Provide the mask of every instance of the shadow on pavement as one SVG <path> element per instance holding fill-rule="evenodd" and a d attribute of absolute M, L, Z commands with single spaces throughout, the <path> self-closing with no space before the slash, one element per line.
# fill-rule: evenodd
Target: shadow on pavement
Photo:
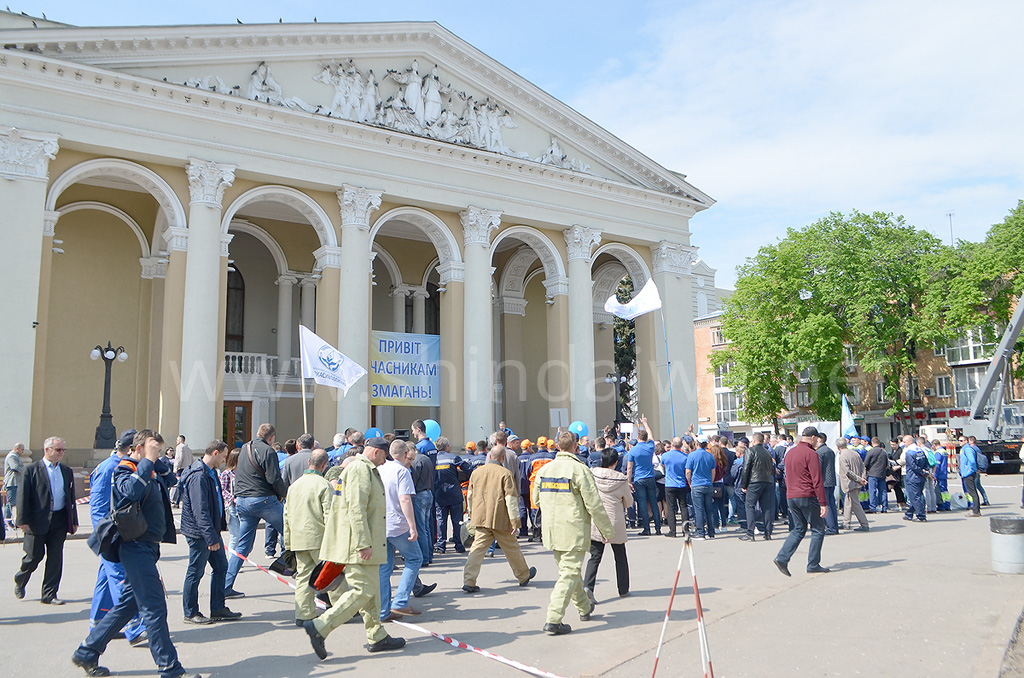
<path fill-rule="evenodd" d="M 893 563 L 903 562 L 903 559 L 892 559 L 894 560 L 872 561 L 865 561 L 843 562 L 833 564 L 828 567 L 835 571 L 861 569 L 875 569 L 892 565 Z"/>

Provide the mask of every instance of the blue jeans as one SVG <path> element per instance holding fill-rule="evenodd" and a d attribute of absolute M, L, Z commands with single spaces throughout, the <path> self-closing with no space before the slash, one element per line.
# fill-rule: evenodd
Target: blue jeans
<path fill-rule="evenodd" d="M 724 482 L 720 481 L 713 484 L 713 488 L 721 488 L 722 496 L 716 499 L 713 497 L 714 514 L 713 515 L 716 528 L 720 526 L 724 527 L 727 522 L 728 512 L 726 505 L 726 495 Z"/>
<path fill-rule="evenodd" d="M 413 500 L 414 512 L 418 537 L 418 544 L 422 553 L 422 563 L 431 564 L 433 553 L 431 535 L 431 509 L 433 505 L 433 493 L 429 489 L 417 492 Z"/>
<path fill-rule="evenodd" d="M 210 606 L 211 614 L 223 610 L 225 606 L 224 598 L 227 563 L 222 541 L 219 550 L 210 551 L 205 540 L 186 537 L 189 547 L 189 559 L 182 590 L 183 611 L 186 619 L 200 614 L 198 602 L 199 588 L 207 563 L 212 567 L 211 583 Z"/>
<path fill-rule="evenodd" d="M 444 553 L 447 537 L 447 525 L 450 519 L 453 529 L 453 534 L 456 551 L 463 551 L 464 547 L 461 540 L 459 525 L 463 517 L 463 503 L 459 503 L 445 506 L 439 505 L 435 507 L 436 514 L 437 540 L 434 546 Z"/>
<path fill-rule="evenodd" d="M 644 533 L 650 533 L 649 521 L 653 514 L 655 530 L 660 533 L 661 529 L 661 520 L 657 502 L 657 491 L 656 480 L 652 477 L 634 480 L 634 495 L 638 506 L 639 526 Z"/>
<path fill-rule="evenodd" d="M 119 634 L 122 627 L 137 613 L 141 616 L 147 633 L 150 652 L 158 668 L 161 678 L 176 678 L 186 673 L 179 662 L 168 630 L 166 600 L 164 590 L 156 564 L 160 556 L 159 544 L 151 542 L 122 542 L 120 549 L 120 557 L 125 571 L 126 579 L 119 602 L 90 632 L 87 638 L 74 653 L 75 657 L 84 662 L 96 662 L 111 640 Z"/>
<path fill-rule="evenodd" d="M 238 539 L 240 528 L 240 524 L 237 512 L 235 506 L 231 506 L 228 510 L 228 520 L 227 518 L 229 537 L 229 548 L 234 551 L 237 547 Z"/>
<path fill-rule="evenodd" d="M 278 530 L 271 524 L 265 526 L 265 554 L 272 557 L 277 554 L 279 541 L 283 553 L 283 532 Z"/>
<path fill-rule="evenodd" d="M 4 504 L 3 511 L 3 516 L 5 520 L 14 521 L 12 509 L 16 504 L 18 485 L 13 485 L 11 486 L 5 486 L 7 497 L 6 503 Z"/>
<path fill-rule="evenodd" d="M 836 487 L 824 487 L 828 510 L 825 520 L 826 528 L 828 532 L 838 533 L 839 528 L 838 521 L 838 514 L 836 494 Z"/>
<path fill-rule="evenodd" d="M 820 505 L 817 498 L 796 498 L 787 500 L 793 526 L 776 558 L 780 562 L 788 564 L 805 535 L 809 525 L 812 533 L 808 555 L 808 569 L 813 569 L 820 566 L 821 550 L 825 534 L 825 525 L 820 515 Z"/>
<path fill-rule="evenodd" d="M 874 511 L 882 511 L 884 512 L 888 510 L 887 489 L 885 478 L 868 477 L 869 505 L 869 510 Z"/>
<path fill-rule="evenodd" d="M 381 599 L 380 616 L 382 622 L 390 614 L 391 609 L 399 609 L 408 607 L 410 598 L 422 563 L 422 553 L 417 541 L 409 541 L 409 532 L 399 536 L 387 538 L 387 562 L 379 566 Z M 395 563 L 395 549 L 406 559 L 399 585 L 392 603 L 392 595 L 391 576 L 393 572 Z"/>
<path fill-rule="evenodd" d="M 247 556 L 251 553 L 255 540 L 255 534 L 259 523 L 261 519 L 279 531 L 283 533 L 283 506 L 276 496 L 265 496 L 263 497 L 236 497 L 236 510 L 239 520 L 239 536 L 236 551 L 243 556 Z M 244 562 L 238 556 L 232 555 L 229 562 L 225 585 L 225 589 L 232 589 L 236 577 Z"/>
<path fill-rule="evenodd" d="M 714 511 L 713 492 L 712 486 L 708 485 L 704 486 L 694 486 L 691 490 L 691 498 L 693 503 L 697 536 L 702 537 L 708 536 L 713 538 L 715 534 L 713 511 Z"/>
<path fill-rule="evenodd" d="M 91 627 L 97 625 L 114 607 L 121 598 L 125 580 L 125 574 L 123 566 L 118 562 L 111 562 L 101 557 L 100 565 L 91 605 Z M 125 637 L 131 640 L 141 635 L 144 630 L 141 618 L 137 614 L 123 629 Z"/>

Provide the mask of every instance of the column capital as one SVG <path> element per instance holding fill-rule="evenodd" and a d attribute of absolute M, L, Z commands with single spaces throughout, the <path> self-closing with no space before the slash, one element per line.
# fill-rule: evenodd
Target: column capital
<path fill-rule="evenodd" d="M 585 227 L 577 224 L 563 231 L 564 238 L 567 246 L 568 258 L 569 261 L 582 260 L 589 262 L 594 247 L 600 243 L 602 234 L 601 230 Z"/>
<path fill-rule="evenodd" d="M 450 261 L 438 266 L 438 270 L 441 286 L 447 285 L 450 282 L 465 282 L 465 264 Z"/>
<path fill-rule="evenodd" d="M 543 283 L 546 290 L 546 296 L 550 299 L 556 296 L 567 296 L 569 293 L 569 282 L 568 278 L 559 276 L 551 279 L 545 279 Z"/>
<path fill-rule="evenodd" d="M 141 278 L 145 279 L 166 278 L 167 259 L 156 256 L 150 257 L 141 257 L 139 260 L 142 269 Z"/>
<path fill-rule="evenodd" d="M 53 237 L 55 234 L 55 227 L 61 214 L 57 211 L 44 211 L 43 234 L 44 237 Z"/>
<path fill-rule="evenodd" d="M 187 228 L 169 227 L 161 234 L 167 246 L 169 252 L 178 251 L 187 252 L 189 232 Z"/>
<path fill-rule="evenodd" d="M 313 252 L 315 259 L 315 269 L 319 271 L 328 268 L 341 269 L 341 256 L 342 248 L 337 246 L 324 245 Z"/>
<path fill-rule="evenodd" d="M 697 258 L 696 252 L 697 248 L 662 240 L 656 246 L 652 246 L 653 262 L 653 273 L 657 274 L 664 273 L 672 274 L 677 276 L 690 275 L 692 264 Z"/>
<path fill-rule="evenodd" d="M 593 313 L 594 323 L 597 324 L 607 324 L 611 325 L 614 321 L 614 315 L 603 310 L 594 309 Z"/>
<path fill-rule="evenodd" d="M 411 295 L 413 299 L 424 299 L 429 298 L 429 293 L 427 289 L 423 287 L 415 287 L 411 289 Z"/>
<path fill-rule="evenodd" d="M 489 248 L 490 242 L 490 232 L 498 228 L 501 222 L 501 212 L 496 210 L 490 210 L 469 206 L 460 213 L 465 245 L 477 245 Z"/>
<path fill-rule="evenodd" d="M 343 184 L 343 188 L 337 192 L 342 219 L 342 227 L 354 226 L 368 231 L 370 215 L 380 208 L 383 191 L 375 190 Z"/>
<path fill-rule="evenodd" d="M 307 288 L 315 288 L 322 276 L 314 273 L 307 274 L 300 274 L 298 281 L 300 287 Z"/>
<path fill-rule="evenodd" d="M 213 161 L 206 161 L 189 157 L 189 164 L 186 169 L 189 183 L 191 204 L 204 204 L 218 208 L 222 208 L 223 196 L 226 188 L 232 184 L 235 178 L 235 165 L 217 163 Z"/>
<path fill-rule="evenodd" d="M 49 161 L 55 158 L 58 148 L 58 135 L 22 130 L 14 127 L 0 129 L 0 176 L 9 179 L 24 179 L 45 182 L 48 178 L 48 169 Z"/>
<path fill-rule="evenodd" d="M 229 256 L 229 243 L 233 240 L 234 234 L 227 233 L 229 234 L 221 234 L 220 239 L 220 256 L 226 258 Z"/>
<path fill-rule="evenodd" d="M 299 277 L 297 274 L 289 272 L 281 275 L 276 279 L 274 284 L 280 286 L 292 286 L 298 281 Z"/>
<path fill-rule="evenodd" d="M 390 291 L 389 296 L 394 298 L 399 296 L 404 297 L 410 295 L 413 291 L 411 287 L 407 285 L 402 284 L 395 287 Z"/>
<path fill-rule="evenodd" d="M 526 307 L 528 303 L 524 298 L 518 297 L 501 297 L 499 301 L 502 314 L 525 316 L 526 312 Z"/>

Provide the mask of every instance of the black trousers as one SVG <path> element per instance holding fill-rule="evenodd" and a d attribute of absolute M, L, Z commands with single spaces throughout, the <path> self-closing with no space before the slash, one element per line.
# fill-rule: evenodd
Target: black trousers
<path fill-rule="evenodd" d="M 626 544 L 612 544 L 611 546 L 614 557 L 618 592 L 620 596 L 629 592 L 629 569 L 626 551 Z M 605 544 L 591 539 L 590 558 L 588 562 L 584 579 L 584 586 L 593 593 L 596 583 L 597 571 L 603 556 Z"/>
<path fill-rule="evenodd" d="M 772 518 L 775 514 L 775 493 L 774 482 L 753 482 L 748 485 L 746 493 L 745 506 L 747 528 L 746 529 L 748 536 L 753 537 L 756 523 L 757 524 L 756 509 L 759 502 L 762 513 L 765 537 L 770 538 L 772 533 L 773 525 Z"/>
<path fill-rule="evenodd" d="M 62 576 L 63 556 L 63 549 L 67 534 L 67 510 L 63 509 L 52 514 L 49 529 L 43 534 L 25 533 L 23 546 L 25 554 L 20 569 L 14 578 L 16 583 L 22 586 L 26 586 L 31 575 L 37 568 L 40 562 L 46 557 L 41 594 L 42 600 L 56 597 Z"/>
<path fill-rule="evenodd" d="M 681 524 L 684 526 L 689 519 L 688 509 L 689 495 L 689 488 L 685 487 L 665 487 L 666 503 L 666 513 L 668 529 L 668 534 L 673 535 L 677 535 L 676 520 L 676 508 L 679 508 L 681 519 Z"/>

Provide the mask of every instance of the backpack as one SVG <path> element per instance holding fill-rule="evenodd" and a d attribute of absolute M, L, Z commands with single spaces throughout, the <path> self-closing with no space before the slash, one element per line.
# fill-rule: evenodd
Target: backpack
<path fill-rule="evenodd" d="M 979 471 L 983 473 L 987 473 L 990 464 L 988 456 L 974 448 L 976 450 L 975 454 L 976 458 L 976 464 Z"/>

